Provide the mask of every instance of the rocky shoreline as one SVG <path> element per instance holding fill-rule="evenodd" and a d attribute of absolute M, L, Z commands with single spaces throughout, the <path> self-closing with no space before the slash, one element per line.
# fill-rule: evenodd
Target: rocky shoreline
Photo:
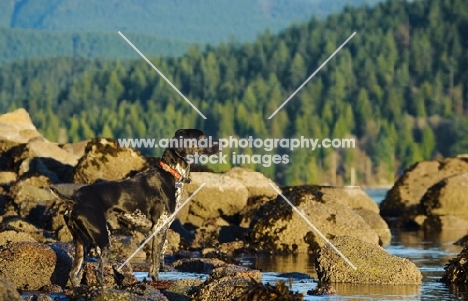
<path fill-rule="evenodd" d="M 132 149 L 119 147 L 114 140 L 101 138 L 70 144 L 60 145 L 47 141 L 36 129 L 26 111 L 20 109 L 0 116 L 0 300 L 23 300 L 17 290 L 40 292 L 29 296 L 26 300 L 53 300 L 49 297 L 54 293 L 66 296 L 71 300 L 250 300 L 263 294 L 275 294 L 284 298 L 276 300 L 302 300 L 301 295 L 292 292 L 285 281 L 270 286 L 261 284 L 262 272 L 236 264 L 236 259 L 245 255 L 267 256 L 284 254 L 309 253 L 315 256 L 319 288 L 309 294 L 332 294 L 334 289 L 328 285 L 335 282 L 395 285 L 420 284 L 422 276 L 414 263 L 391 255 L 380 246 L 390 243 L 391 233 L 387 223 L 397 227 L 421 227 L 425 229 L 446 229 L 449 225 L 468 228 L 467 210 L 460 210 L 466 196 L 459 189 L 467 182 L 468 159 L 464 157 L 450 158 L 435 162 L 421 162 L 409 169 L 395 184 L 380 207 L 360 188 L 335 187 L 315 185 L 276 187 L 289 200 L 335 245 L 359 268 L 354 270 L 298 215 L 270 185 L 271 181 L 260 173 L 241 168 L 234 168 L 224 173 L 214 173 L 201 166 L 195 166 L 191 175 L 192 181 L 185 189 L 185 198 L 192 194 L 203 182 L 207 184 L 179 214 L 168 235 L 169 246 L 167 252 L 170 269 L 207 274 L 206 280 L 189 280 L 149 282 L 135 280 L 134 272 L 143 270 L 141 266 L 126 265 L 119 273 L 116 269 L 145 238 L 142 234 L 135 232 L 114 233 L 112 240 L 112 259 L 106 267 L 106 288 L 96 288 L 95 262 L 85 263 L 82 287 L 73 290 L 69 288 L 68 277 L 73 251 L 72 238 L 64 222 L 62 214 L 66 208 L 54 204 L 54 199 L 47 188 L 53 185 L 69 193 L 83 185 L 103 180 L 118 180 L 149 168 L 157 162 L 157 158 L 149 158 Z M 445 272 L 455 271 L 461 260 L 453 260 Z M 145 261 L 147 248 L 136 255 L 140 261 Z M 447 275 L 448 282 L 455 283 L 459 281 Z M 52 214 L 43 215 L 46 210 Z"/>

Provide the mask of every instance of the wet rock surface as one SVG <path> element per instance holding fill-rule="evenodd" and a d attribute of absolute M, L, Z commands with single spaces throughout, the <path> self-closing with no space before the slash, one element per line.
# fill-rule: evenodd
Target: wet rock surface
<path fill-rule="evenodd" d="M 441 282 L 443 282 L 446 284 L 451 284 L 467 286 L 468 282 L 468 247 L 465 245 L 461 252 L 454 258 L 449 260 L 449 261 L 444 268 L 444 272 L 441 278 Z"/>
<path fill-rule="evenodd" d="M 206 281 L 200 285 L 199 289 L 200 290 L 193 295 L 193 300 L 203 301 L 216 300 L 236 300 L 241 297 L 244 292 L 252 282 L 252 278 L 257 282 L 261 280 L 261 272 L 257 270 L 251 270 L 247 268 L 231 265 L 217 268 L 211 271 Z"/>
<path fill-rule="evenodd" d="M 124 261 L 125 260 L 112 260 L 104 266 L 104 282 L 106 287 L 112 287 L 116 288 L 121 287 L 126 287 L 136 283 L 137 281 L 133 273 L 131 266 L 127 264 L 119 271 L 117 270 Z M 97 278 L 97 262 L 86 262 L 83 266 L 83 275 L 81 283 L 88 286 L 99 286 Z"/>
<path fill-rule="evenodd" d="M 347 283 L 372 284 L 390 284 L 394 285 L 415 284 L 421 284 L 422 276 L 416 265 L 407 259 L 394 256 L 378 245 L 368 243 L 353 237 L 341 236 L 330 241 L 357 269 L 355 270 L 328 244 L 321 249 L 317 261 L 316 268 L 320 283 L 332 283 L 336 282 Z"/>

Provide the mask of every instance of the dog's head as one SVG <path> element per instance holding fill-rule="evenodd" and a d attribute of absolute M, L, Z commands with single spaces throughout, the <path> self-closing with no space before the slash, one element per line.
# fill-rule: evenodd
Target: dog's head
<path fill-rule="evenodd" d="M 196 129 L 179 129 L 175 134 L 173 138 L 172 149 L 177 155 L 183 158 L 187 158 L 188 155 L 196 155 L 194 154 L 203 155 L 201 154 L 210 155 L 219 152 L 219 141 L 211 139 L 205 136 L 204 132 L 200 130 Z"/>

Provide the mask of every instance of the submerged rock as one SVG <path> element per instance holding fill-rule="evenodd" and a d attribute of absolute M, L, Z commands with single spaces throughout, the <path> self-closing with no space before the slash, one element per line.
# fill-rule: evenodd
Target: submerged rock
<path fill-rule="evenodd" d="M 317 260 L 316 268 L 320 283 L 333 283 L 337 282 L 342 283 L 377 284 L 407 285 L 412 284 L 421 284 L 422 276 L 416 265 L 407 259 L 392 255 L 380 246 L 366 242 L 354 237 L 341 236 L 329 241 L 358 269 L 355 270 L 328 244 L 321 249 Z"/>

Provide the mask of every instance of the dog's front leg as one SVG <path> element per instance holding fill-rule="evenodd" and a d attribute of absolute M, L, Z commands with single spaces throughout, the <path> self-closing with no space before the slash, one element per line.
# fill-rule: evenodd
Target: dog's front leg
<path fill-rule="evenodd" d="M 82 265 L 84 258 L 84 244 L 80 241 L 77 239 L 75 239 L 75 255 L 72 263 L 72 267 L 69 275 L 70 281 L 73 287 L 77 287 L 80 285 L 81 279 L 81 271 Z"/>
<path fill-rule="evenodd" d="M 165 234 L 167 229 L 165 226 L 164 229 L 161 229 L 156 233 L 152 239 L 151 265 L 149 273 L 149 277 L 150 277 L 155 281 L 159 279 L 158 272 L 159 274 L 160 266 L 164 264 L 163 263 L 163 256 L 165 255 L 161 253 L 162 249 L 165 239 L 166 235 Z"/>

